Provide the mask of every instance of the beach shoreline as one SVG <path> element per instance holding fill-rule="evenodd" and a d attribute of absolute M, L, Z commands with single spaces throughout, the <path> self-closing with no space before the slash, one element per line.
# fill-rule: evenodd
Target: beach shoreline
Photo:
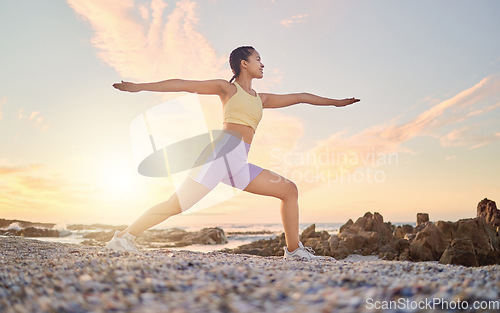
<path fill-rule="evenodd" d="M 382 304 L 404 300 L 409 305 L 432 299 L 441 299 L 455 304 L 457 300 L 466 301 L 470 306 L 474 303 L 498 303 L 500 286 L 500 265 L 469 267 L 439 264 L 435 262 L 387 261 L 369 257 L 353 256 L 337 262 L 325 261 L 288 261 L 280 257 L 264 257 L 242 254 L 208 253 L 162 249 L 144 251 L 139 254 L 113 251 L 97 247 L 41 241 L 20 237 L 1 237 L 0 242 L 0 306 L 6 312 L 148 312 L 386 312 L 397 312 L 397 310 L 382 310 Z M 423 308 L 406 312 L 435 312 L 436 308 L 430 309 Z M 466 309 L 461 312 L 487 312 L 492 311 Z M 445 313 L 453 310 L 437 310 Z"/>

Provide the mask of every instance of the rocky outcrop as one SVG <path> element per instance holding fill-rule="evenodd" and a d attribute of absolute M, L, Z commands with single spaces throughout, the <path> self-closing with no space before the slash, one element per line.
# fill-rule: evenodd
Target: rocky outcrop
<path fill-rule="evenodd" d="M 411 241 L 409 250 L 410 254 L 410 258 L 414 261 L 430 261 L 439 260 L 441 256 L 446 248 L 446 243 L 443 238 L 441 233 L 437 227 L 432 223 L 427 223 L 426 227 L 422 230 L 418 232 L 413 240 Z"/>
<path fill-rule="evenodd" d="M 479 265 L 474 251 L 474 247 L 472 241 L 468 239 L 458 238 L 454 238 L 451 242 L 440 258 L 439 263 L 444 264 L 451 264 L 469 266 L 477 266 Z"/>
<path fill-rule="evenodd" d="M 411 242 L 410 247 L 410 258 L 414 261 L 438 261 L 443 264 L 450 264 L 470 266 L 478 266 L 496 264 L 500 264 L 500 238 L 498 230 L 499 212 L 496 208 L 495 202 L 484 198 L 478 205 L 476 218 L 462 219 L 455 222 L 443 221 L 438 221 L 434 223 L 427 222 L 424 229 L 419 230 L 417 225 L 415 237 Z"/>
<path fill-rule="evenodd" d="M 269 239 L 263 239 L 252 242 L 248 244 L 242 245 L 233 249 L 225 249 L 218 251 L 220 252 L 238 254 L 246 254 L 262 256 L 283 256 L 284 252 L 283 247 L 286 246 L 286 242 L 284 232 L 280 235 Z"/>
<path fill-rule="evenodd" d="M 359 218 L 354 222 L 351 220 L 341 227 L 338 235 L 330 235 L 327 231 L 316 232 L 314 223 L 302 232 L 299 239 L 304 245 L 313 249 L 317 255 L 321 255 L 332 256 L 339 259 L 344 258 L 351 254 L 355 253 L 365 255 L 375 254 L 384 259 L 394 259 L 403 251 L 408 249 L 408 244 L 406 240 L 398 240 L 392 234 L 392 227 L 391 223 L 384 223 L 383 218 L 379 213 L 373 213 L 367 212 L 364 216 Z M 252 254 L 262 256 L 282 256 L 284 253 L 283 248 L 286 244 L 284 233 L 271 239 L 257 241 L 232 249 L 221 250 L 221 252 L 232 253 L 241 253 Z"/>
<path fill-rule="evenodd" d="M 212 228 L 205 228 L 196 232 L 188 232 L 184 230 L 176 228 L 173 228 L 165 230 L 148 230 L 136 237 L 136 241 L 141 247 L 156 248 L 181 247 L 196 244 L 210 245 L 223 244 L 228 242 L 227 238 L 224 232 L 221 228 L 216 227 Z M 83 238 L 89 239 L 81 243 L 88 245 L 97 245 L 101 246 L 108 242 L 114 235 L 115 231 L 102 231 L 98 232 L 92 232 L 84 235 Z"/>
<path fill-rule="evenodd" d="M 322 255 L 326 255 L 331 256 L 331 249 L 330 244 L 328 241 L 331 237 L 328 231 L 316 232 L 314 223 L 307 228 L 303 231 L 299 239 L 304 245 L 312 248 L 317 254 Z"/>
<path fill-rule="evenodd" d="M 301 233 L 300 240 L 307 246 L 313 248 L 318 255 L 326 255 L 341 259 L 351 254 L 374 255 L 388 260 L 429 261 L 438 261 L 443 264 L 452 264 L 470 266 L 478 266 L 494 264 L 500 264 L 500 235 L 498 231 L 496 206 L 493 201 L 486 199 L 478 204 L 478 217 L 469 219 L 462 219 L 455 222 L 443 221 L 431 222 L 427 213 L 418 213 L 415 228 L 411 225 L 405 225 L 394 227 L 388 222 L 384 222 L 381 214 L 368 212 L 354 222 L 350 219 L 341 227 L 338 235 L 330 235 L 326 231 L 316 232 L 314 223 Z M 224 250 L 222 252 L 254 254 L 264 256 L 283 256 L 283 248 L 286 244 L 284 234 L 275 238 L 257 241 L 231 250 Z"/>
<path fill-rule="evenodd" d="M 52 228 L 57 224 L 53 223 L 46 223 L 32 222 L 20 220 L 12 220 L 0 218 L 0 228 L 6 228 L 11 225 L 11 224 L 16 223 L 22 228 L 34 227 L 35 228 L 43 228 L 50 229 Z"/>
<path fill-rule="evenodd" d="M 393 236 L 398 239 L 405 239 L 406 236 L 407 238 L 407 234 L 412 234 L 414 231 L 414 227 L 410 225 L 406 224 L 401 226 L 396 226 L 394 232 L 393 231 Z"/>
<path fill-rule="evenodd" d="M 197 232 L 190 233 L 182 240 L 187 241 L 188 245 L 195 244 L 212 245 L 223 244 L 228 242 L 227 238 L 224 232 L 221 228 L 216 227 L 214 228 L 205 228 Z"/>
<path fill-rule="evenodd" d="M 497 208 L 495 202 L 486 198 L 479 202 L 479 203 L 477 207 L 477 213 L 476 217 L 481 217 L 485 219 L 487 223 L 491 224 L 495 227 L 499 227 L 500 225 L 500 212 Z"/>
<path fill-rule="evenodd" d="M 420 226 L 425 226 L 425 224 L 429 222 L 429 217 L 428 213 L 417 213 L 417 227 Z"/>
<path fill-rule="evenodd" d="M 407 244 L 405 240 L 394 237 L 391 222 L 383 222 L 383 216 L 376 212 L 374 214 L 367 212 L 364 216 L 357 219 L 354 223 L 350 220 L 344 225 L 340 229 L 338 236 L 332 236 L 329 240 L 330 250 L 330 254 L 337 258 L 343 258 L 351 254 L 371 255 L 375 254 L 384 259 L 394 260 L 404 249 Z"/>
<path fill-rule="evenodd" d="M 456 222 L 437 222 L 436 224 L 441 233 L 443 238 L 447 244 L 447 248 L 453 249 L 452 245 L 454 240 L 458 240 L 460 244 L 461 249 L 468 248 L 475 258 L 478 265 L 500 264 L 500 240 L 498 230 L 491 224 L 486 222 L 485 218 L 479 217 L 475 218 L 467 219 L 463 219 Z M 455 259 L 445 258 L 439 262 L 454 262 L 449 264 L 465 265 L 453 260 Z M 463 240 L 470 241 L 472 246 L 464 245 Z M 458 245 L 459 243 L 454 243 Z M 467 261 L 466 263 L 471 263 Z"/>
<path fill-rule="evenodd" d="M 0 235 L 9 236 L 13 236 L 34 237 L 60 237 L 60 232 L 56 230 L 51 229 L 47 229 L 32 227 L 28 227 L 18 230 L 16 229 L 0 230 Z"/>

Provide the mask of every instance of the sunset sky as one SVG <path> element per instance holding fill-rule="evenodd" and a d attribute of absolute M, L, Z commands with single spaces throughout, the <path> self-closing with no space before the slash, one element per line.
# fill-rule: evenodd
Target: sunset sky
<path fill-rule="evenodd" d="M 362 101 L 346 108 L 326 107 L 303 104 L 277 109 L 266 109 L 251 146 L 249 161 L 293 180 L 298 185 L 301 222 L 345 222 L 369 211 L 381 213 L 388 222 L 413 222 L 417 213 L 428 212 L 432 221 L 475 217 L 477 203 L 485 197 L 500 202 L 500 43 L 498 39 L 500 2 L 494 1 L 265 1 L 70 0 L 66 1 L 2 1 L 0 11 L 0 218 L 61 223 L 129 224 L 150 207 L 169 198 L 176 189 L 172 179 L 145 177 L 138 173 L 130 125 L 142 113 L 185 93 L 125 93 L 112 88 L 112 84 L 121 80 L 145 82 L 174 78 L 196 79 L 231 78 L 227 56 L 236 46 L 253 45 L 260 54 L 265 67 L 263 79 L 254 81 L 253 88 L 259 92 L 285 93 L 308 92 L 331 98 L 359 97 Z M 195 213 L 175 217 L 159 226 L 225 223 L 280 223 L 278 199 L 241 192 L 225 201 Z M 217 96 L 200 96 L 202 112 L 208 129 L 222 128 L 222 106 Z M 190 120 L 169 128 L 172 134 L 185 134 Z M 174 115 L 182 122 L 182 114 L 173 107 Z"/>

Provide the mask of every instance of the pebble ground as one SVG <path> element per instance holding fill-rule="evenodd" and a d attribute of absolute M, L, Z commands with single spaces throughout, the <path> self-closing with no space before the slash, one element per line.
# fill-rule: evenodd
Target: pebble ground
<path fill-rule="evenodd" d="M 279 257 L 263 257 L 215 252 L 207 253 L 186 251 L 150 250 L 141 253 L 117 252 L 96 247 L 46 242 L 18 237 L 0 237 L 0 312 L 164 312 L 185 313 L 208 312 L 301 312 L 458 312 L 450 307 L 454 305 L 469 306 L 459 312 L 497 312 L 491 307 L 500 303 L 500 265 L 471 268 L 438 264 L 434 262 L 406 262 L 384 261 L 371 258 L 352 257 L 336 262 L 326 260 L 310 261 L 289 261 Z M 436 303 L 448 301 L 448 309 Z M 472 305 L 482 305 L 484 309 L 473 309 Z"/>

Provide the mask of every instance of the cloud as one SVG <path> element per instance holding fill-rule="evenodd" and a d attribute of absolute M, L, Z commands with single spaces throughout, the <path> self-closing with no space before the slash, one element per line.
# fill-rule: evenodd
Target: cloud
<path fill-rule="evenodd" d="M 38 164 L 30 164 L 32 165 L 16 166 L 10 166 L 0 165 L 0 176 L 2 176 L 12 174 L 23 173 L 38 169 L 42 165 Z"/>
<path fill-rule="evenodd" d="M 465 116 L 466 118 L 487 113 L 495 109 L 500 107 L 500 101 L 496 103 L 491 105 L 484 108 L 483 108 L 472 110 Z"/>
<path fill-rule="evenodd" d="M 195 79 L 205 79 L 217 76 L 229 76 L 229 71 L 224 66 L 226 59 L 218 56 L 208 40 L 197 30 L 198 21 L 195 2 L 187 0 L 178 1 L 166 17 L 165 12 L 169 6 L 163 0 L 154 0 L 149 3 L 137 4 L 133 0 L 117 1 L 81 0 L 68 0 L 69 4 L 78 15 L 90 23 L 95 32 L 91 42 L 98 50 L 98 57 L 112 67 L 122 76 L 138 80 L 148 81 L 176 77 Z"/>
<path fill-rule="evenodd" d="M 334 141 L 338 146 L 339 139 L 345 147 L 357 147 L 370 146 L 375 147 L 376 150 L 384 152 L 399 151 L 406 151 L 400 145 L 417 136 L 434 135 L 444 126 L 457 124 L 472 116 L 486 113 L 498 107 L 498 104 L 490 105 L 490 103 L 500 100 L 500 75 L 493 75 L 483 79 L 475 85 L 461 92 L 454 96 L 435 105 L 419 115 L 408 123 L 400 124 L 377 125 L 360 133 L 344 139 L 335 136 L 327 140 L 323 143 Z M 473 110 L 474 114 L 467 116 L 465 112 Z M 484 106 L 481 110 L 480 106 Z"/>
<path fill-rule="evenodd" d="M 198 22 L 196 3 L 188 0 L 179 1 L 172 7 L 160 0 L 137 4 L 133 1 L 110 1 L 104 2 L 97 0 L 68 0 L 69 5 L 80 17 L 89 22 L 94 31 L 94 36 L 91 41 L 101 59 L 116 70 L 120 75 L 143 81 L 151 81 L 169 78 L 181 78 L 204 79 L 231 76 L 227 65 L 227 57 L 219 57 L 209 41 L 197 30 Z M 261 130 L 256 137 L 267 148 L 271 142 L 279 147 L 287 147 L 294 144 L 294 140 L 288 141 L 290 134 L 303 132 L 301 122 L 297 119 L 280 113 L 266 111 L 263 120 L 259 126 Z M 282 76 L 278 69 L 273 69 L 271 77 L 264 82 L 255 82 L 259 90 L 264 90 L 281 83 Z M 223 120 L 212 115 L 217 111 L 211 108 L 205 115 L 208 125 L 218 129 Z M 298 22 L 307 15 L 293 17 L 293 22 Z M 214 102 L 203 98 L 202 105 Z M 276 125 L 280 125 L 279 129 L 290 131 L 276 132 Z M 273 118 L 272 123 L 266 122 L 269 118 Z M 215 121 L 220 124 L 215 126 Z M 265 156 L 261 161 L 266 161 Z"/>
<path fill-rule="evenodd" d="M 41 113 L 40 111 L 35 111 L 25 112 L 25 108 L 23 107 L 24 108 L 20 108 L 17 115 L 17 119 L 20 121 L 24 121 L 27 123 L 31 124 L 35 129 L 39 129 L 40 131 L 45 132 L 50 128 L 50 123 L 46 122 L 44 122 L 44 118 Z M 17 140 L 17 136 L 16 135 L 15 140 Z"/>
<path fill-rule="evenodd" d="M 78 209 L 82 212 L 86 212 L 85 205 L 89 204 L 89 199 L 95 195 L 95 189 L 91 185 L 79 182 L 69 181 L 65 178 L 67 175 L 56 169 L 44 164 L 12 165 L 5 165 L 3 160 L 0 169 L 0 207 L 0 213 L 15 217 L 23 216 L 25 214 L 38 214 L 44 217 L 45 220 L 50 220 L 57 219 L 62 213 L 70 215 Z"/>
<path fill-rule="evenodd" d="M 435 136 L 440 142 L 443 147 L 451 147 L 468 146 L 470 150 L 478 148 L 489 144 L 500 139 L 496 134 L 489 134 L 485 135 L 474 129 L 478 127 L 472 127 L 468 126 L 460 129 L 456 129 L 450 132 L 443 136 Z"/>
<path fill-rule="evenodd" d="M 198 79 L 211 79 L 219 77 L 231 77 L 227 62 L 227 56 L 218 56 L 211 44 L 197 29 L 198 25 L 197 7 L 195 2 L 187 0 L 178 1 L 175 5 L 167 5 L 163 0 L 154 0 L 137 4 L 133 0 L 123 1 L 76 0 L 68 0 L 68 4 L 79 16 L 90 24 L 94 31 L 94 35 L 91 41 L 100 59 L 113 68 L 122 76 L 141 81 L 152 81 L 173 78 Z M 281 83 L 282 76 L 278 70 L 274 69 L 271 76 L 264 82 L 255 82 L 259 90 L 266 90 L 270 87 Z M 223 123 L 213 116 L 213 110 L 204 114 L 208 125 L 214 125 L 216 120 Z M 164 101 L 172 97 L 168 92 L 156 95 Z M 214 102 L 203 97 L 202 104 Z"/>
<path fill-rule="evenodd" d="M 479 148 L 499 139 L 499 133 L 487 134 L 480 134 L 475 130 L 480 126 L 457 127 L 466 120 L 484 114 L 497 108 L 500 100 L 500 75 L 492 75 L 483 79 L 478 83 L 450 98 L 438 103 L 406 123 L 398 124 L 398 118 L 393 119 L 386 123 L 373 126 L 356 134 L 350 135 L 345 131 L 338 132 L 323 140 L 317 141 L 314 147 L 306 151 L 297 151 L 283 150 L 279 158 L 274 158 L 274 168 L 288 178 L 294 175 L 307 184 L 301 184 L 302 191 L 324 185 L 324 180 L 318 175 L 329 174 L 337 174 L 343 171 L 351 173 L 363 168 L 385 165 L 397 165 L 399 153 L 414 153 L 402 144 L 418 136 L 429 136 L 439 139 L 443 147 L 456 146 L 466 146 L 470 149 Z M 446 128 L 452 126 L 457 129 L 441 134 Z M 306 174 L 310 174 L 311 179 L 307 180 Z"/>
<path fill-rule="evenodd" d="M 308 14 L 302 14 L 298 15 L 295 15 L 288 19 L 284 19 L 281 21 L 280 22 L 281 25 L 288 28 L 291 28 L 293 25 L 301 23 L 305 23 L 308 16 Z"/>
<path fill-rule="evenodd" d="M 2 111 L 2 108 L 8 101 L 7 95 L 0 98 L 0 120 L 4 119 L 5 117 L 9 118 L 13 118 L 21 123 L 26 123 L 30 125 L 43 133 L 47 131 L 50 127 L 50 123 L 44 121 L 44 117 L 42 115 L 41 111 L 28 111 L 23 107 L 18 110 L 17 113 L 10 114 L 10 116 Z M 11 143 L 16 142 L 19 138 L 22 133 L 18 132 L 13 136 Z M 0 166 L 0 174 L 2 170 Z"/>

